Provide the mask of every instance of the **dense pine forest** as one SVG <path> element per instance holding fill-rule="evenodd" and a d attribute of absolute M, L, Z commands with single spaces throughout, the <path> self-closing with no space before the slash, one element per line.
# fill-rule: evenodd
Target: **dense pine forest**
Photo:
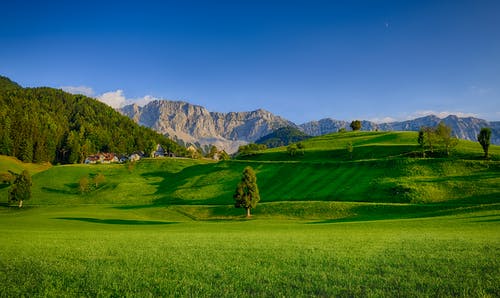
<path fill-rule="evenodd" d="M 169 139 L 149 129 L 138 125 L 112 108 L 94 99 L 81 95 L 73 95 L 58 89 L 44 87 L 38 88 L 23 88 L 6 77 L 0 76 L 0 154 L 14 156 L 25 162 L 78 163 L 83 162 L 87 155 L 99 152 L 112 152 L 118 154 L 128 154 L 138 151 L 148 152 L 153 150 L 156 144 L 161 144 L 165 149 L 178 155 L 184 155 L 185 149 Z"/>

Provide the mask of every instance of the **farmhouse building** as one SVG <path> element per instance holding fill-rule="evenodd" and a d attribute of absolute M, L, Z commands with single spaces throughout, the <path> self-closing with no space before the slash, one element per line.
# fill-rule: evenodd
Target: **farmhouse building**
<path fill-rule="evenodd" d="M 118 157 L 113 153 L 99 153 L 99 154 L 88 156 L 83 163 L 87 164 L 106 163 L 104 164 L 117 163 L 120 161 Z"/>

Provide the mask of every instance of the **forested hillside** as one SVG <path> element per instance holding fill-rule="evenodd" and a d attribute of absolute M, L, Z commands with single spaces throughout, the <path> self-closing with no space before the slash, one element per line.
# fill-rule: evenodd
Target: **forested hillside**
<path fill-rule="evenodd" d="M 186 150 L 174 142 L 150 129 L 137 125 L 129 118 L 120 114 L 110 107 L 94 99 L 81 95 L 73 95 L 58 89 L 48 88 L 23 88 L 9 79 L 0 75 L 0 154 L 14 156 L 26 162 L 78 163 L 83 161 L 87 155 L 99 152 L 113 152 L 119 154 L 125 154 L 137 151 L 151 151 L 158 142 L 167 150 L 182 155 Z"/>
<path fill-rule="evenodd" d="M 295 142 L 299 142 L 307 139 L 311 137 L 298 129 L 289 125 L 288 127 L 283 127 L 278 129 L 267 135 L 262 137 L 254 142 L 257 144 L 264 144 L 269 148 L 273 148 L 282 146 L 286 146 L 290 144 Z"/>

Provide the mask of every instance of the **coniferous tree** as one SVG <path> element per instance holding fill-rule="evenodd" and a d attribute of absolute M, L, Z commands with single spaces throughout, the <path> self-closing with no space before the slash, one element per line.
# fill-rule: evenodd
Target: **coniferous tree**
<path fill-rule="evenodd" d="M 11 155 L 12 149 L 12 142 L 10 134 L 11 128 L 11 122 L 10 117 L 6 116 L 5 116 L 0 126 L 0 154 L 7 155 Z"/>
<path fill-rule="evenodd" d="M 419 131 L 418 138 L 417 140 L 420 147 L 422 151 L 422 157 L 426 158 L 425 157 L 425 133 L 423 129 L 421 128 Z"/>
<path fill-rule="evenodd" d="M 33 144 L 31 138 L 27 137 L 26 137 L 22 140 L 20 148 L 20 155 L 19 157 L 23 162 L 30 163 L 33 161 Z"/>
<path fill-rule="evenodd" d="M 256 176 L 254 171 L 249 165 L 244 169 L 241 181 L 238 184 L 235 192 L 233 196 L 235 203 L 236 208 L 246 208 L 246 216 L 249 217 L 251 216 L 250 209 L 255 208 L 260 199 L 259 191 L 258 189 Z"/>
<path fill-rule="evenodd" d="M 478 141 L 481 145 L 483 149 L 485 155 L 484 155 L 486 159 L 489 157 L 489 150 L 491 134 L 491 129 L 489 128 L 482 128 L 480 131 L 479 135 L 478 133 Z"/>

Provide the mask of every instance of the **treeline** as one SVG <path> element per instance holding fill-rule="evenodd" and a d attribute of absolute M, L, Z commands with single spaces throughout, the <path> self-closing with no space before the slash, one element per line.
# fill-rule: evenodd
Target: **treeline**
<path fill-rule="evenodd" d="M 261 151 L 267 149 L 267 146 L 264 144 L 260 144 L 250 143 L 250 144 L 239 146 L 238 150 L 237 155 L 242 156 L 251 155 L 255 154 L 259 151 Z"/>
<path fill-rule="evenodd" d="M 161 144 L 164 149 L 178 156 L 184 156 L 186 152 L 184 148 L 174 142 L 150 129 L 138 125 L 127 117 L 122 115 L 110 107 L 94 99 L 81 95 L 73 95 L 58 89 L 48 88 L 23 88 L 6 78 L 0 76 L 0 154 L 14 156 L 25 162 L 79 163 L 84 161 L 87 155 L 99 152 L 113 152 L 119 154 L 128 154 L 138 151 L 148 152 L 155 149 L 156 144 Z"/>

